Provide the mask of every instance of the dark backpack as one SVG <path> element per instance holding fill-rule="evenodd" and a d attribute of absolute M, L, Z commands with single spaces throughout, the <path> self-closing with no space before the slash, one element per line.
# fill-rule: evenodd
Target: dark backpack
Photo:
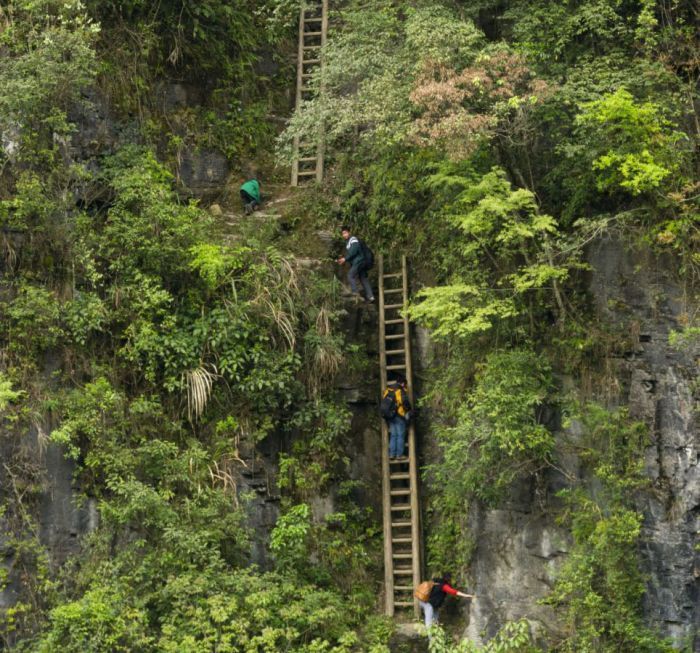
<path fill-rule="evenodd" d="M 384 391 L 384 395 L 380 403 L 380 414 L 383 419 L 390 420 L 396 416 L 398 412 L 398 406 L 396 398 L 396 391 L 390 389 Z"/>
<path fill-rule="evenodd" d="M 365 269 L 368 270 L 372 268 L 374 264 L 374 255 L 371 249 L 367 245 L 364 241 L 360 240 L 359 242 L 363 258 L 365 263 L 364 264 Z"/>

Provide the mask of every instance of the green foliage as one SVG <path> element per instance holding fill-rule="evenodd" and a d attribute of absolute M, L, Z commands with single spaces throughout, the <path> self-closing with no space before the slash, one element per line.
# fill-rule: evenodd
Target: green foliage
<path fill-rule="evenodd" d="M 25 356 L 30 359 L 56 344 L 62 335 L 62 330 L 59 325 L 60 305 L 55 295 L 43 287 L 24 284 L 18 289 L 17 295 L 6 307 L 8 334 L 7 334 L 9 349 L 19 356 Z"/>
<path fill-rule="evenodd" d="M 103 653 L 110 651 L 188 651 L 202 653 L 210 651 L 258 653 L 288 649 L 310 653 L 321 651 L 349 653 L 358 640 L 352 630 L 352 613 L 336 594 L 296 582 L 274 573 L 261 574 L 253 570 L 224 571 L 212 569 L 205 574 L 189 572 L 164 577 L 159 591 L 150 598 L 165 611 L 160 615 L 162 632 L 156 637 L 148 633 L 144 597 L 136 595 L 124 587 L 121 591 L 98 586 L 86 593 L 81 600 L 56 608 L 51 614 L 51 628 L 35 650 L 47 652 L 58 650 Z"/>
<path fill-rule="evenodd" d="M 307 437 L 295 441 L 290 454 L 281 454 L 280 459 L 280 486 L 288 489 L 301 498 L 305 499 L 320 491 L 324 491 L 340 466 L 348 463 L 342 445 L 342 439 L 348 431 L 351 416 L 347 407 L 335 401 L 316 400 L 298 407 L 286 428 L 304 432 Z"/>
<path fill-rule="evenodd" d="M 496 168 L 479 179 L 452 174 L 449 166 L 430 179 L 431 186 L 438 188 L 446 186 L 457 192 L 442 218 L 455 237 L 448 252 L 443 252 L 447 285 L 425 288 L 417 294 L 420 303 L 411 305 L 410 316 L 431 329 L 437 339 L 464 338 L 485 332 L 524 313 L 528 306 L 526 295 L 528 291 L 551 288 L 556 296 L 558 282 L 565 280 L 568 274 L 567 265 L 553 265 L 551 237 L 557 235 L 557 226 L 553 217 L 539 213 L 534 195 L 526 189 L 513 190 L 503 171 Z M 493 263 L 491 271 L 486 261 Z"/>
<path fill-rule="evenodd" d="M 477 370 L 474 388 L 466 399 L 456 387 L 440 401 L 452 407 L 453 423 L 441 425 L 436 435 L 444 459 L 428 470 L 437 490 L 431 499 L 431 509 L 444 517 L 428 538 L 431 566 L 438 568 L 463 568 L 471 553 L 471 543 L 460 527 L 466 517 L 471 501 L 477 499 L 494 505 L 501 499 L 515 479 L 535 472 L 547 464 L 554 446 L 553 436 L 539 420 L 539 412 L 552 390 L 551 367 L 544 357 L 526 348 L 490 353 L 482 367 Z"/>
<path fill-rule="evenodd" d="M 151 650 L 152 640 L 145 632 L 146 615 L 143 609 L 133 605 L 132 598 L 122 589 L 111 587 L 99 587 L 85 593 L 80 600 L 57 607 L 50 614 L 51 630 L 35 649 L 40 653 L 49 653 L 60 649 L 72 653 L 93 653 L 124 652 L 136 650 Z"/>
<path fill-rule="evenodd" d="M 681 136 L 663 116 L 659 106 L 650 102 L 638 104 L 627 90 L 621 89 L 596 101 L 585 104 L 576 122 L 587 131 L 587 141 L 592 149 L 594 170 L 599 171 L 596 182 L 600 191 L 621 188 L 635 195 L 654 190 L 679 167 L 677 146 Z"/>
<path fill-rule="evenodd" d="M 270 548 L 281 568 L 300 567 L 308 557 L 309 544 L 308 540 L 311 528 L 310 519 L 310 510 L 308 504 L 300 504 L 290 508 L 278 521 L 271 534 L 270 541 Z"/>
<path fill-rule="evenodd" d="M 526 348 L 490 353 L 482 367 L 477 370 L 474 389 L 465 400 L 456 401 L 457 397 L 445 398 L 455 404 L 456 421 L 454 425 L 446 428 L 438 435 L 445 461 L 434 469 L 445 484 L 453 487 L 455 496 L 473 496 L 494 502 L 517 476 L 546 464 L 554 443 L 551 433 L 539 422 L 538 412 L 552 390 L 551 368 L 547 359 Z"/>
<path fill-rule="evenodd" d="M 72 132 L 75 127 L 68 121 L 67 111 L 81 99 L 81 95 L 94 78 L 96 67 L 94 42 L 100 28 L 90 19 L 82 2 L 12 0 L 3 14 L 4 24 L 0 38 L 5 54 L 0 72 L 0 81 L 3 91 L 0 101 L 0 130 L 18 134 L 21 143 L 19 152 L 3 152 L 7 155 L 31 157 L 31 145 L 55 150 L 60 138 Z"/>
<path fill-rule="evenodd" d="M 532 640 L 529 623 L 524 619 L 519 621 L 506 623 L 492 639 L 483 647 L 476 646 L 465 638 L 456 644 L 450 642 L 444 630 L 438 626 L 434 626 L 431 630 L 431 637 L 429 648 L 429 653 L 537 653 L 542 650 L 535 646 Z"/>
<path fill-rule="evenodd" d="M 0 415 L 2 415 L 9 404 L 18 400 L 22 395 L 22 391 L 16 391 L 12 389 L 12 383 L 10 379 L 8 379 L 4 373 L 0 372 Z"/>
<path fill-rule="evenodd" d="M 372 4 L 371 20 L 367 19 L 368 8 L 361 2 L 352 2 L 342 13 L 341 28 L 328 45 L 322 75 L 313 82 L 324 89 L 323 97 L 307 102 L 297 111 L 282 140 L 288 151 L 293 136 L 300 135 L 306 140 L 318 138 L 316 126 L 322 120 L 326 129 L 326 138 L 331 142 L 357 141 L 356 134 L 360 131 L 360 142 L 378 141 L 388 144 L 405 141 L 410 132 L 412 109 L 409 94 L 414 81 L 427 61 L 459 67 L 472 60 L 483 37 L 471 21 L 461 19 L 440 2 L 430 1 L 413 3 L 407 8 L 391 0 L 382 0 Z"/>

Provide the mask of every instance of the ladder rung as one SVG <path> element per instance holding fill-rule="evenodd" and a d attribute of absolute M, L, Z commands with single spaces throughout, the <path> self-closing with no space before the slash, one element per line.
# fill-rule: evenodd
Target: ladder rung
<path fill-rule="evenodd" d="M 394 294 L 403 292 L 403 288 L 393 288 L 391 289 L 386 289 L 384 290 L 384 294 Z"/>
<path fill-rule="evenodd" d="M 411 507 L 410 504 L 403 504 L 399 505 L 391 506 L 391 511 L 403 511 L 410 510 Z"/>
<path fill-rule="evenodd" d="M 303 78 L 309 78 L 313 77 L 313 73 L 304 73 L 300 76 Z"/>
<path fill-rule="evenodd" d="M 385 320 L 385 324 L 387 325 L 403 323 L 404 321 L 404 319 L 402 318 L 400 319 Z"/>
<path fill-rule="evenodd" d="M 406 349 L 399 349 L 395 350 L 389 350 L 384 353 L 388 356 L 391 355 L 396 355 L 405 354 Z"/>
<path fill-rule="evenodd" d="M 403 370 L 407 369 L 405 364 L 400 364 L 402 365 L 390 365 L 386 366 L 386 370 L 388 371 L 393 370 Z"/>
<path fill-rule="evenodd" d="M 305 157 L 297 159 L 300 162 L 307 162 L 316 161 L 317 159 L 317 157 Z"/>
<path fill-rule="evenodd" d="M 396 569 L 396 567 L 393 571 L 394 576 L 395 575 L 404 576 L 409 575 L 413 576 L 413 570 L 410 568 L 402 568 Z"/>
<path fill-rule="evenodd" d="M 394 590 L 397 591 L 413 591 L 413 586 L 404 586 L 394 585 Z"/>
<path fill-rule="evenodd" d="M 395 601 L 393 606 L 402 607 L 411 607 L 414 605 L 413 601 L 409 602 L 401 601 Z"/>
<path fill-rule="evenodd" d="M 398 278 L 403 276 L 403 273 L 392 273 L 388 274 L 383 274 L 383 278 Z"/>
<path fill-rule="evenodd" d="M 302 64 L 305 65 L 311 64 L 320 63 L 320 58 L 318 58 L 314 59 L 302 60 Z"/>
<path fill-rule="evenodd" d="M 398 458 L 388 460 L 390 464 L 405 464 L 409 462 L 409 457 L 406 456 Z"/>
<path fill-rule="evenodd" d="M 405 543 L 410 543 L 412 542 L 412 538 L 408 537 L 409 538 L 392 538 L 392 543 L 396 544 Z"/>
<path fill-rule="evenodd" d="M 323 46 L 319 45 L 303 45 L 303 48 L 301 48 L 305 50 L 312 49 L 319 49 Z"/>
<path fill-rule="evenodd" d="M 303 32 L 303 35 L 306 36 L 321 36 L 322 34 L 321 30 L 316 32 Z"/>
<path fill-rule="evenodd" d="M 385 336 L 385 339 L 389 340 L 392 339 L 392 340 L 395 339 L 404 338 L 405 334 L 401 333 L 403 334 L 390 334 Z"/>
<path fill-rule="evenodd" d="M 411 492 L 410 489 L 403 489 L 399 490 L 394 490 L 390 492 L 391 497 L 392 496 L 405 496 L 410 495 Z"/>
<path fill-rule="evenodd" d="M 306 23 L 311 22 L 318 22 L 323 20 L 323 18 L 321 17 L 310 17 L 308 18 L 304 18 L 304 22 Z"/>
<path fill-rule="evenodd" d="M 400 559 L 405 560 L 412 559 L 413 555 L 412 553 L 393 553 L 392 556 L 393 559 Z"/>
<path fill-rule="evenodd" d="M 393 480 L 403 480 L 411 478 L 409 473 L 396 473 L 394 474 L 390 474 L 390 479 Z"/>
<path fill-rule="evenodd" d="M 298 174 L 300 176 L 309 176 L 316 175 L 316 171 L 314 170 L 312 171 L 299 171 Z"/>
<path fill-rule="evenodd" d="M 388 309 L 404 308 L 404 303 L 400 303 L 398 304 L 389 304 L 384 306 L 385 310 Z"/>
<path fill-rule="evenodd" d="M 401 528 L 408 527 L 412 525 L 412 522 L 409 520 L 401 520 L 403 521 L 392 522 L 391 525 L 394 528 Z"/>

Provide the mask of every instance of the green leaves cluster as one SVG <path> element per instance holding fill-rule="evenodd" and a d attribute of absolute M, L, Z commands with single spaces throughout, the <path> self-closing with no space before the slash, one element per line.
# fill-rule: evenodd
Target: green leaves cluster
<path fill-rule="evenodd" d="M 503 323 L 514 323 L 514 318 L 522 317 L 531 307 L 529 291 L 535 291 L 540 302 L 556 297 L 558 283 L 564 281 L 568 274 L 568 266 L 555 264 L 552 257 L 553 241 L 557 234 L 557 225 L 552 217 L 540 213 L 533 194 L 525 189 L 513 189 L 503 170 L 495 169 L 480 178 L 456 174 L 449 163 L 444 169 L 430 178 L 429 185 L 437 190 L 447 189 L 452 198 L 440 217 L 443 228 L 455 234 L 448 250 L 439 254 L 443 264 L 445 284 L 423 289 L 417 295 L 419 302 L 411 305 L 410 314 L 415 320 L 428 326 L 437 339 L 465 338 L 486 332 Z"/>
<path fill-rule="evenodd" d="M 276 573 L 261 574 L 253 570 L 224 571 L 212 569 L 205 575 L 192 571 L 166 575 L 159 593 L 146 597 L 169 609 L 162 615 L 160 635 L 148 630 L 149 601 L 131 591 L 128 586 L 91 589 L 79 600 L 56 608 L 51 614 L 51 629 L 34 650 L 48 653 L 59 649 L 73 653 L 110 653 L 114 651 L 156 651 L 204 653 L 214 650 L 232 653 L 260 653 L 287 649 L 309 653 L 324 651 L 349 653 L 358 640 L 352 629 L 352 614 L 337 594 L 302 585 Z"/>
<path fill-rule="evenodd" d="M 519 621 L 506 623 L 492 639 L 483 647 L 477 646 L 466 639 L 461 640 L 456 644 L 450 642 L 446 633 L 438 624 L 431 629 L 431 638 L 429 644 L 429 653 L 537 653 L 542 650 L 533 644 L 529 624 L 525 619 Z"/>
<path fill-rule="evenodd" d="M 593 153 L 593 169 L 599 171 L 597 182 L 599 190 L 612 190 L 620 188 L 634 195 L 652 191 L 661 186 L 662 182 L 679 168 L 678 146 L 683 134 L 672 130 L 672 123 L 663 117 L 661 106 L 651 102 L 637 103 L 629 91 L 620 89 L 614 93 L 605 96 L 601 99 L 584 105 L 583 110 L 577 117 L 577 124 L 588 131 L 587 139 L 595 143 Z"/>
<path fill-rule="evenodd" d="M 460 387 L 449 388 L 439 400 L 453 418 L 435 431 L 442 455 L 440 463 L 429 468 L 429 476 L 435 487 L 440 489 L 431 499 L 431 509 L 443 517 L 428 538 L 431 563 L 434 568 L 449 568 L 456 563 L 467 564 L 471 552 L 469 539 L 459 526 L 464 524 L 471 504 L 475 499 L 495 506 L 504 497 L 514 480 L 533 474 L 547 465 L 554 447 L 554 437 L 541 422 L 540 412 L 553 390 L 551 370 L 548 360 L 527 348 L 489 353 L 484 364 L 476 372 L 473 390 L 465 397 Z"/>

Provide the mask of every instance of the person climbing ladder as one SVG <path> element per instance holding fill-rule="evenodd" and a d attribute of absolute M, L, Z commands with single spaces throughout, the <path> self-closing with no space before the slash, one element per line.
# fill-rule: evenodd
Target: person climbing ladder
<path fill-rule="evenodd" d="M 336 260 L 341 265 L 349 262 L 348 280 L 352 293 L 359 293 L 358 279 L 362 286 L 365 292 L 365 301 L 372 304 L 375 300 L 372 288 L 367 276 L 367 272 L 373 266 L 373 254 L 367 245 L 351 234 L 350 226 L 345 225 L 341 227 L 342 238 L 346 241 L 345 254 Z"/>
<path fill-rule="evenodd" d="M 407 391 L 407 379 L 401 375 L 397 375 L 395 379 L 389 382 L 383 393 L 382 400 L 380 404 L 380 414 L 387 423 L 389 431 L 389 456 L 391 460 L 404 457 L 406 429 L 411 417 L 411 406 Z"/>
<path fill-rule="evenodd" d="M 416 588 L 414 595 L 418 600 L 424 615 L 424 621 L 425 625 L 428 630 L 438 621 L 438 611 L 444 602 L 447 595 L 459 596 L 465 598 L 475 598 L 475 595 L 465 593 L 457 590 L 450 585 L 452 577 L 450 573 L 446 572 L 440 578 L 435 578 L 431 581 L 425 581 Z"/>

